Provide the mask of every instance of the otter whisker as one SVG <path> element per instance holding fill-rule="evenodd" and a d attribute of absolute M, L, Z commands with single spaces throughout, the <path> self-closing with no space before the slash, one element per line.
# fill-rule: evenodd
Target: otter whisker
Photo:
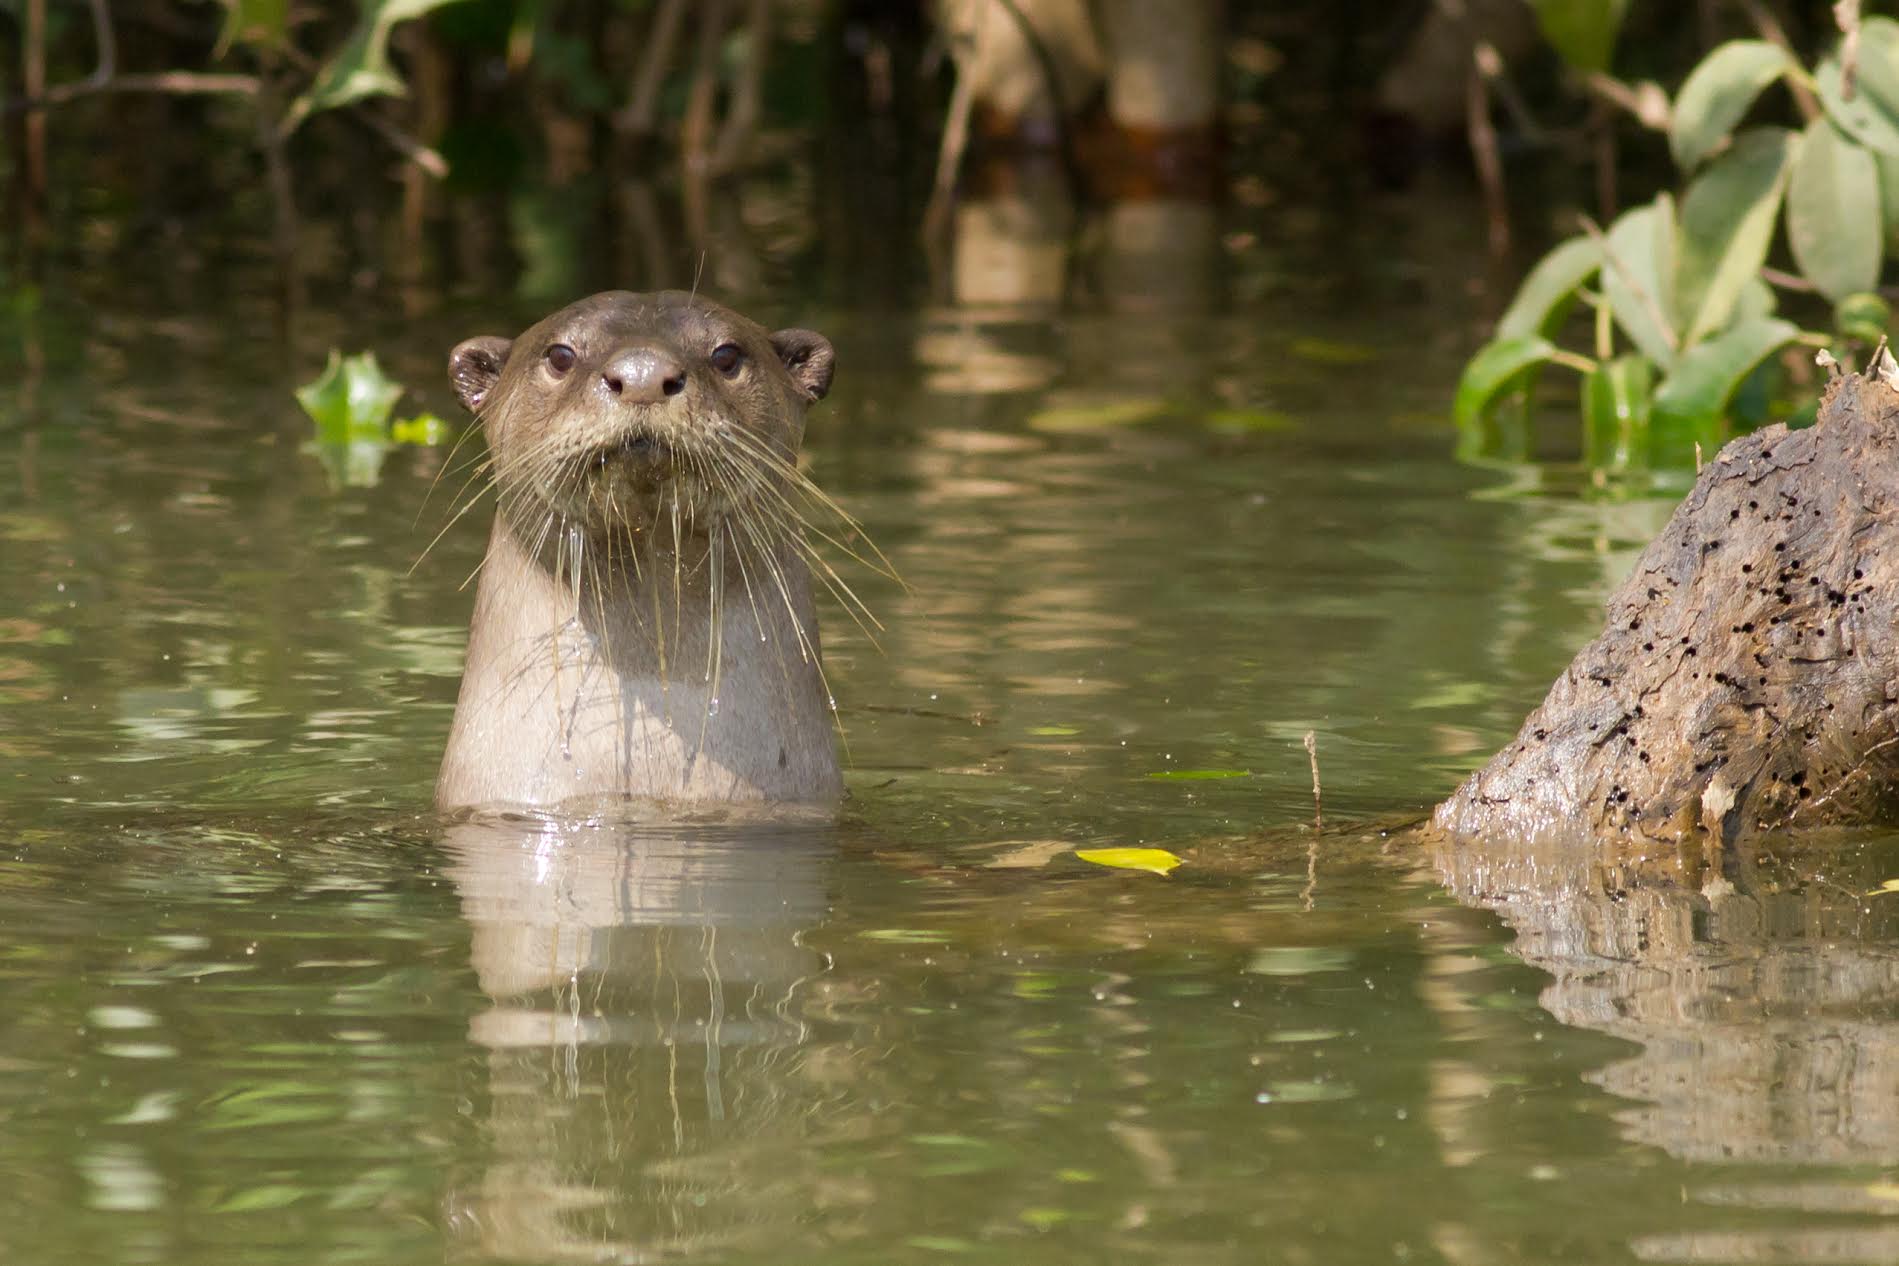
<path fill-rule="evenodd" d="M 816 571 L 821 582 L 846 611 L 875 648 L 881 650 L 877 636 L 884 628 L 868 607 L 830 563 L 803 535 L 799 527 L 808 526 L 795 521 L 783 526 L 780 537 L 798 551 Z"/>
<path fill-rule="evenodd" d="M 419 523 L 437 487 L 445 476 L 460 473 L 452 469 L 455 459 L 463 447 L 472 436 L 481 432 L 481 418 L 478 413 L 469 426 L 465 427 L 457 437 L 431 481 L 418 508 L 412 527 Z"/>
<path fill-rule="evenodd" d="M 425 546 L 406 573 L 405 578 L 413 576 L 420 565 L 440 542 L 452 527 L 480 504 L 481 498 L 494 486 L 488 485 L 469 497 L 446 520 L 443 525 Z"/>
<path fill-rule="evenodd" d="M 757 461 L 769 467 L 809 501 L 863 540 L 877 560 L 875 564 L 853 553 L 853 557 L 901 584 L 902 580 L 889 560 L 864 530 L 862 524 L 817 485 L 793 462 L 753 438 L 737 431 L 729 431 L 722 434 L 721 438 L 744 450 Z"/>
<path fill-rule="evenodd" d="M 784 573 L 774 553 L 766 542 L 759 539 L 756 531 L 748 521 L 741 518 L 734 521 L 745 527 L 752 536 L 760 558 L 781 596 L 803 660 L 807 663 L 815 663 L 818 658 L 816 650 L 808 638 Z"/>

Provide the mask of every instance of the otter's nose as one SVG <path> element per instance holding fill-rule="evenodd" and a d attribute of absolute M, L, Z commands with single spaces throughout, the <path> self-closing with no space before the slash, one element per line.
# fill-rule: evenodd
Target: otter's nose
<path fill-rule="evenodd" d="M 639 346 L 619 350 L 601 371 L 601 382 L 607 391 L 624 402 L 654 404 L 681 393 L 686 387 L 686 371 L 676 358 L 663 349 L 650 346 Z"/>

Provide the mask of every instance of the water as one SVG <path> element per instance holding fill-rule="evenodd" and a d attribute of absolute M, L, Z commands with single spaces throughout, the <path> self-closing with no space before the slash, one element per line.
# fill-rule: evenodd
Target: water
<path fill-rule="evenodd" d="M 525 308 L 491 300 L 416 319 L 323 317 L 283 367 L 254 300 L 97 320 L 80 299 L 48 309 L 0 426 L 0 1259 L 30 1263 L 1162 1261 L 1166 1262 L 1883 1261 L 1898 1253 L 1894 906 L 1858 897 L 1899 867 L 1891 841 L 1842 839 L 1800 872 L 1751 857 L 1738 889 L 1634 888 L 1562 859 L 1455 859 L 1445 866 L 1386 829 L 1418 816 L 1506 737 L 1596 622 L 1599 600 L 1668 511 L 1667 500 L 1586 498 L 1563 472 L 1460 467 L 1443 416 L 1464 339 L 1443 329 L 1443 287 L 1372 281 L 1356 311 L 1319 300 L 1289 253 L 1237 263 L 1236 293 L 1154 311 L 1089 300 L 1058 314 L 1007 303 L 769 311 L 826 330 L 841 349 L 837 392 L 813 414 L 812 474 L 862 518 L 908 586 L 849 571 L 882 632 L 825 609 L 826 655 L 850 754 L 852 801 L 835 831 L 674 833 L 439 824 L 426 805 L 452 706 L 481 526 L 462 522 L 414 566 L 455 499 L 438 450 L 364 456 L 374 486 L 337 486 L 311 453 L 285 386 L 346 336 L 448 410 L 439 357 L 459 336 L 520 326 Z M 1088 866 L 1075 848 L 1166 847 L 1187 861 L 1167 878 Z M 1305 733 L 1315 733 L 1329 833 L 1315 837 Z M 1459 895 L 1503 902 L 1515 931 Z"/>

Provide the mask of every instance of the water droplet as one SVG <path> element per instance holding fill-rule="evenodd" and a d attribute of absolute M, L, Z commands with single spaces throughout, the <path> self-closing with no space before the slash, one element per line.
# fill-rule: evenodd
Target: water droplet
<path fill-rule="evenodd" d="M 835 711 L 837 710 L 837 703 L 834 696 L 827 696 L 827 704 L 830 710 Z"/>
<path fill-rule="evenodd" d="M 709 699 L 707 707 L 707 717 L 717 716 L 719 709 L 719 700 L 715 695 Z"/>

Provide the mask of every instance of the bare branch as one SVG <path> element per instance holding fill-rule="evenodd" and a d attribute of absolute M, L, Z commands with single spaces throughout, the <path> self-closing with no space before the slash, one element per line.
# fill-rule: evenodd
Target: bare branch
<path fill-rule="evenodd" d="M 1842 68 L 1842 97 L 1850 102 L 1856 94 L 1860 47 L 1860 0 L 1838 0 L 1833 7 L 1834 16 L 1843 36 L 1839 54 Z"/>
<path fill-rule="evenodd" d="M 6 112 L 51 108 L 93 95 L 146 92 L 175 95 L 229 94 L 255 96 L 259 90 L 258 77 L 239 74 L 212 74 L 178 71 L 118 75 L 96 84 L 89 79 L 53 87 L 37 98 L 19 98 L 7 103 Z"/>
<path fill-rule="evenodd" d="M 1652 80 L 1630 85 L 1601 72 L 1590 72 L 1584 79 L 1585 86 L 1600 99 L 1627 112 L 1647 129 L 1667 133 L 1670 123 L 1670 108 L 1666 92 Z"/>
<path fill-rule="evenodd" d="M 437 179 L 445 178 L 448 173 L 448 164 L 439 151 L 425 144 L 372 109 L 360 105 L 351 112 L 401 154 L 404 158 L 429 175 Z"/>
<path fill-rule="evenodd" d="M 1763 0 L 1739 0 L 1741 8 L 1746 12 L 1762 37 L 1787 52 L 1798 64 L 1801 60 L 1779 19 Z M 1811 90 L 1797 77 L 1790 77 L 1787 81 L 1788 87 L 1804 119 L 1810 122 L 1822 116 L 1822 108 Z"/>

